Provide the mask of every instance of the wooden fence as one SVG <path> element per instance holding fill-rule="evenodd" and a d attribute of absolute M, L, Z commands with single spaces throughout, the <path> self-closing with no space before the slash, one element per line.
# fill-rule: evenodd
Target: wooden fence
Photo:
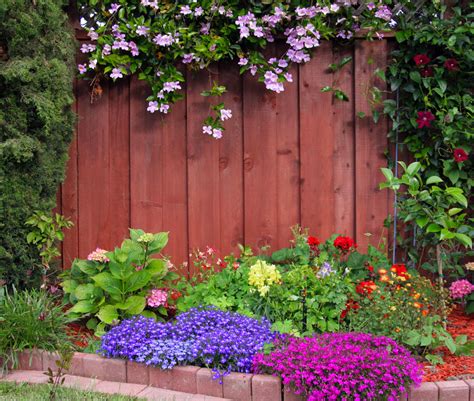
<path fill-rule="evenodd" d="M 186 71 L 185 100 L 177 103 L 167 117 L 146 112 L 147 86 L 134 79 L 116 84 L 101 83 L 105 92 L 99 100 L 91 104 L 87 81 L 77 81 L 75 109 L 78 115 L 76 135 L 71 148 L 66 180 L 60 190 L 60 211 L 74 221 L 75 227 L 67 232 L 63 247 L 64 267 L 68 267 L 75 256 L 84 257 L 96 247 L 110 249 L 121 242 L 130 227 L 153 231 L 170 231 L 170 242 L 165 250 L 176 263 L 186 260 L 191 249 L 211 245 L 225 253 L 235 250 L 238 243 L 276 248 L 287 245 L 291 236 L 290 227 L 297 224 L 310 228 L 310 233 L 324 239 L 335 232 L 355 237 L 361 249 L 381 238 L 383 221 L 389 213 L 389 194 L 378 189 L 382 176 L 378 169 L 386 164 L 384 153 L 388 147 L 386 119 L 374 124 L 371 117 L 370 90 L 376 80 L 374 71 L 387 65 L 388 40 L 372 41 L 357 40 L 353 46 L 339 47 L 328 42 L 322 44 L 311 62 L 293 70 L 294 82 L 286 85 L 285 93 L 277 94 L 268 91 L 250 75 L 240 76 L 236 67 L 224 64 L 213 67 L 211 77 L 208 72 Z M 233 111 L 233 118 L 227 122 L 223 140 L 215 140 L 202 134 L 202 122 L 209 109 L 209 99 L 199 95 L 209 86 L 210 80 L 217 80 L 229 88 L 222 101 Z M 349 102 L 335 100 L 331 94 L 320 92 L 323 86 L 337 86 L 349 96 Z M 350 55 L 353 61 L 334 74 L 328 72 L 328 65 Z M 358 112 L 364 112 L 368 117 L 358 118 Z"/>

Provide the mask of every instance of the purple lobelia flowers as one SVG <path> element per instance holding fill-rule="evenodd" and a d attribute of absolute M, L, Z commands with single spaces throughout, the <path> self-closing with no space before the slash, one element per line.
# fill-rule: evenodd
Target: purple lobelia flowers
<path fill-rule="evenodd" d="M 422 374 L 421 367 L 405 348 L 389 338 L 360 333 L 328 333 L 308 338 L 290 338 L 277 344 L 277 348 L 270 355 L 257 354 L 254 360 L 254 371 L 258 373 L 269 373 L 281 376 L 283 383 L 293 389 L 296 393 L 308 395 L 308 401 L 322 401 L 351 400 L 355 401 L 382 400 L 396 401 L 405 391 L 410 384 L 421 384 Z"/>
<path fill-rule="evenodd" d="M 261 321 L 231 312 L 224 312 L 211 308 L 201 309 L 197 308 L 178 315 L 175 322 L 160 323 L 150 318 L 140 316 L 124 321 L 103 336 L 100 353 L 107 357 L 121 358 L 169 369 L 176 365 L 190 365 L 207 366 L 214 370 L 216 379 L 232 371 L 243 372 L 250 372 L 254 355 L 263 350 L 264 345 L 271 342 L 277 337 L 276 333 L 271 331 L 271 323 L 265 319 Z"/>

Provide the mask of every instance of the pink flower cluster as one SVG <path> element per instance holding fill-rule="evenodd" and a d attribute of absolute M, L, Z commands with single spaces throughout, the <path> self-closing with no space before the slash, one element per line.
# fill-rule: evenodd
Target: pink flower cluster
<path fill-rule="evenodd" d="M 283 384 L 288 386 L 298 394 L 308 395 L 308 401 L 322 401 L 351 400 L 358 401 L 381 400 L 397 401 L 407 390 L 410 384 L 420 385 L 422 377 L 422 368 L 404 347 L 387 337 L 379 337 L 363 333 L 327 333 L 318 336 L 307 338 L 290 338 L 276 345 L 276 350 L 267 355 L 257 353 L 252 364 L 256 373 L 268 373 L 281 376 Z"/>
<path fill-rule="evenodd" d="M 166 306 L 167 304 L 168 296 L 168 292 L 164 290 L 160 289 L 152 289 L 146 299 L 147 301 L 147 305 L 151 307 L 155 307 Z"/>
<path fill-rule="evenodd" d="M 110 261 L 110 260 L 106 255 L 107 251 L 103 249 L 99 248 L 96 248 L 96 250 L 92 252 L 87 256 L 87 260 L 91 261 L 95 261 L 101 263 L 106 263 Z"/>
<path fill-rule="evenodd" d="M 469 282 L 469 281 L 465 279 L 461 279 L 461 280 L 454 281 L 451 285 L 449 289 L 451 298 L 456 299 L 461 299 L 470 294 L 474 291 L 474 285 Z"/>

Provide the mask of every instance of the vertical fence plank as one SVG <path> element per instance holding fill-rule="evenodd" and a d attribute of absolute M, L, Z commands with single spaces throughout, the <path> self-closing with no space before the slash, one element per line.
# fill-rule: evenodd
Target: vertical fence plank
<path fill-rule="evenodd" d="M 91 104 L 87 93 L 82 92 L 79 102 L 79 108 L 80 118 L 78 126 L 78 168 L 80 179 L 78 184 L 79 196 L 79 257 L 84 257 L 94 248 L 98 246 L 108 249 L 120 243 L 126 234 L 129 223 L 129 112 L 129 90 L 128 81 L 113 85 L 104 84 L 104 93 L 101 99 L 95 103 Z"/>
<path fill-rule="evenodd" d="M 242 80 L 237 66 L 229 64 L 221 64 L 219 68 L 219 83 L 227 87 L 227 91 L 222 97 L 225 107 L 232 110 L 232 118 L 224 123 L 225 127 L 224 137 L 219 143 L 219 175 L 220 189 L 219 193 L 220 207 L 220 248 L 221 256 L 237 250 L 237 245 L 244 242 L 244 231 L 243 166 L 243 158 L 242 93 Z"/>
<path fill-rule="evenodd" d="M 193 72 L 189 71 L 187 79 L 187 141 L 188 163 L 188 222 L 189 244 L 190 250 L 207 246 L 219 246 L 220 241 L 220 224 L 219 217 L 221 212 L 220 208 L 219 167 L 219 141 L 202 133 L 203 120 L 208 114 L 212 99 L 200 95 L 202 91 L 209 89 L 212 80 L 208 72 L 204 71 Z M 193 273 L 193 266 L 190 266 L 190 272 Z"/>
<path fill-rule="evenodd" d="M 76 123 L 74 137 L 69 149 L 69 159 L 66 170 L 65 180 L 61 187 L 61 196 L 62 214 L 71 220 L 74 225 L 69 230 L 65 230 L 65 235 L 62 247 L 62 264 L 63 268 L 69 268 L 74 258 L 78 256 L 78 243 L 79 239 L 78 234 L 79 230 L 78 223 L 78 172 L 77 135 L 78 127 Z M 78 114 L 78 86 L 87 85 L 85 81 L 79 82 L 75 79 L 74 84 L 75 101 L 72 107 L 75 113 Z"/>
<path fill-rule="evenodd" d="M 355 189 L 354 182 L 355 166 L 354 119 L 357 118 L 354 114 L 354 110 L 355 98 L 353 82 L 354 76 L 353 72 L 354 64 L 353 60 L 335 74 L 334 86 L 338 86 L 350 99 L 346 101 L 334 100 L 332 115 L 332 133 L 334 140 L 334 147 L 332 164 L 334 173 L 334 182 L 333 186 L 334 196 L 334 223 L 333 232 L 355 237 Z M 344 47 L 335 45 L 333 48 L 333 63 L 339 63 L 346 57 L 353 57 L 353 47 Z"/>
<path fill-rule="evenodd" d="M 384 153 L 388 147 L 387 134 L 387 120 L 383 116 L 377 124 L 373 123 L 371 107 L 369 102 L 371 89 L 376 85 L 384 90 L 384 84 L 374 77 L 374 73 L 377 68 L 384 69 L 387 63 L 387 40 L 373 42 L 357 40 L 355 50 L 355 80 L 356 112 L 363 112 L 367 116 L 355 119 L 356 172 L 355 176 L 356 202 L 356 222 L 357 242 L 363 252 L 369 243 L 376 245 L 384 234 L 383 223 L 388 214 L 388 205 L 389 197 L 387 191 L 380 191 L 378 187 L 383 178 L 380 168 L 386 165 L 386 159 Z M 371 238 L 366 235 L 370 234 Z"/>
<path fill-rule="evenodd" d="M 101 235 L 106 237 L 109 249 L 120 244 L 129 235 L 130 219 L 130 102 L 130 80 L 128 79 L 113 86 L 109 86 L 109 128 L 108 132 L 109 138 L 109 158 L 108 162 L 109 178 L 110 185 L 108 189 L 108 197 L 106 206 L 108 209 L 104 225 L 107 234 L 101 232 Z"/>
<path fill-rule="evenodd" d="M 324 239 L 333 233 L 335 224 L 334 170 L 333 166 L 334 160 L 334 143 L 335 139 L 333 129 L 334 120 L 333 111 L 333 101 L 331 93 L 322 93 L 321 89 L 326 86 L 332 86 L 333 80 L 332 75 L 328 73 L 327 68 L 333 62 L 332 47 L 331 42 L 322 42 L 320 47 L 316 51 L 314 59 L 300 68 L 300 112 L 301 148 L 301 169 L 302 183 L 301 194 L 302 226 L 310 229 L 312 234 Z"/>
<path fill-rule="evenodd" d="M 133 79 L 131 83 L 130 154 L 131 216 L 131 226 L 151 232 L 166 231 L 170 233 L 169 242 L 164 251 L 178 265 L 187 260 L 187 211 L 186 178 L 186 148 L 185 101 L 180 102 L 174 105 L 169 115 L 165 117 L 158 113 L 152 114 L 146 111 L 147 105 L 146 100 L 149 90 L 146 83 Z"/>
<path fill-rule="evenodd" d="M 274 248 L 286 245 L 291 234 L 289 228 L 299 222 L 299 166 L 298 143 L 298 90 L 297 83 L 287 84 L 285 92 L 278 94 L 268 91 L 253 77 L 248 74 L 244 78 L 244 161 L 245 223 L 245 242 L 251 245 L 261 247 L 269 244 Z M 296 82 L 297 74 L 293 70 Z M 276 49 L 271 49 L 274 55 Z"/>

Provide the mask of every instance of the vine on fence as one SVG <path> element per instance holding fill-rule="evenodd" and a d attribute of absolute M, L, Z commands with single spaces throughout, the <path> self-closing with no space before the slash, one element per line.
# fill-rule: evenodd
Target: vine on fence
<path fill-rule="evenodd" d="M 88 60 L 78 65 L 80 75 L 93 78 L 93 86 L 99 87 L 101 78 L 109 78 L 115 81 L 134 74 L 149 84 L 151 94 L 148 98 L 147 110 L 152 113 L 168 113 L 172 104 L 182 98 L 180 91 L 185 78 L 179 68 L 180 63 L 196 70 L 207 68 L 211 63 L 223 60 L 232 60 L 240 66 L 240 72 L 255 75 L 269 90 L 279 93 L 285 90 L 285 84 L 292 82 L 291 65 L 304 63 L 310 60 L 312 51 L 318 47 L 322 39 L 335 39 L 346 42 L 352 39 L 355 33 L 364 30 L 368 37 L 383 38 L 383 31 L 397 26 L 397 17 L 417 7 L 407 0 L 399 1 L 360 2 L 356 0 L 320 1 L 315 6 L 313 1 L 248 1 L 236 0 L 225 2 L 213 0 L 198 1 L 193 0 L 169 1 L 145 0 L 81 0 L 81 13 L 91 41 L 82 45 L 81 51 L 88 55 Z M 202 129 L 203 133 L 218 138 L 222 137 L 224 122 L 232 117 L 232 112 L 220 103 L 211 108 L 212 113 L 205 119 Z M 262 52 L 268 44 L 280 37 L 286 39 L 287 49 L 278 57 L 266 58 Z M 203 92 L 204 96 L 219 96 L 226 91 L 225 87 L 216 84 L 208 91 Z M 339 99 L 344 100 L 344 94 L 340 91 L 332 91 Z"/>

